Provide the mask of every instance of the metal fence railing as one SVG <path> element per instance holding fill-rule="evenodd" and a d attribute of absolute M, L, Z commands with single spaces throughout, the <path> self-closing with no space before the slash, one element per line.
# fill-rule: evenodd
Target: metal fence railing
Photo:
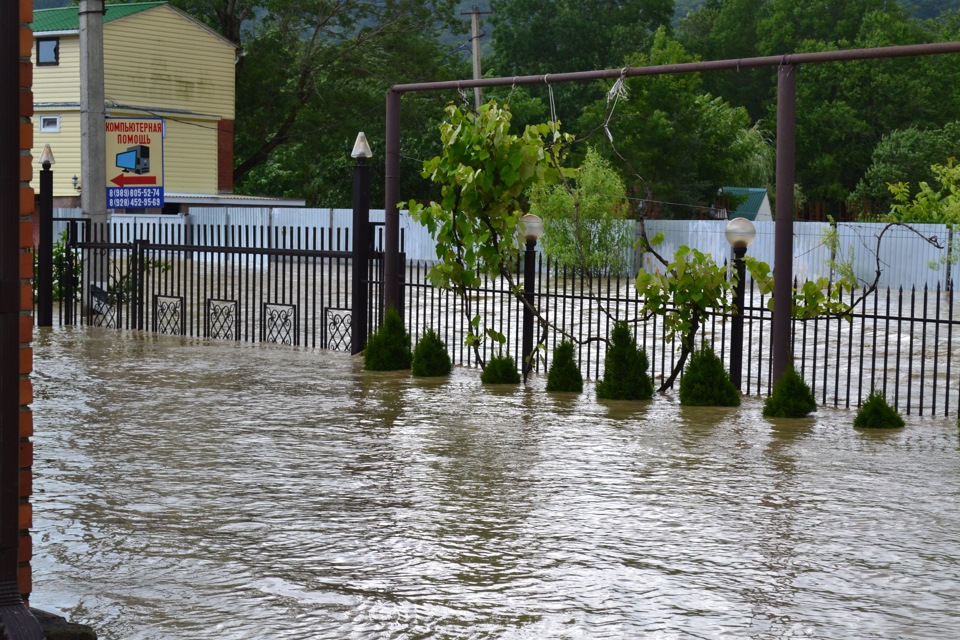
<path fill-rule="evenodd" d="M 351 265 L 350 230 L 204 225 L 189 227 L 158 223 L 119 225 L 98 229 L 76 221 L 68 223 L 69 239 L 58 259 L 59 323 L 84 324 L 209 338 L 289 344 L 312 348 L 350 349 Z M 957 363 L 960 358 L 960 312 L 953 294 L 952 264 L 943 261 L 938 271 L 925 263 L 940 258 L 919 252 L 912 237 L 903 237 L 899 251 L 883 255 L 880 261 L 934 272 L 935 277 L 920 287 L 880 287 L 847 317 L 793 320 L 791 341 L 795 364 L 821 404 L 854 408 L 874 388 L 881 389 L 895 408 L 909 414 L 957 414 L 960 403 Z M 589 381 L 602 378 L 607 337 L 616 319 L 632 325 L 639 344 L 647 351 L 654 380 L 660 381 L 670 374 L 679 356 L 679 343 L 665 340 L 662 319 L 641 317 L 642 302 L 633 286 L 634 278 L 616 274 L 588 279 L 552 265 L 539 253 L 534 302 L 547 322 L 536 329 L 535 340 L 543 344 L 533 371 L 546 372 L 555 345 L 565 336 L 574 341 L 582 373 Z M 478 358 L 464 344 L 469 318 L 480 314 L 481 324 L 505 334 L 503 347 L 487 342 L 481 356 L 502 351 L 521 363 L 522 305 L 504 278 L 488 279 L 466 299 L 429 285 L 430 260 L 404 261 L 402 296 L 405 322 L 415 343 L 428 327 L 438 331 L 456 364 L 476 367 Z M 770 302 L 748 279 L 745 296 L 742 389 L 763 396 L 770 392 L 772 356 Z M 367 327 L 374 333 L 381 323 L 382 254 L 375 252 L 367 271 Z M 701 334 L 726 362 L 730 355 L 730 317 L 718 313 L 707 320 Z M 808 253 L 797 258 L 819 266 L 829 259 L 814 252 L 823 250 L 811 240 Z M 751 246 L 750 253 L 762 257 L 762 247 Z M 845 299 L 855 300 L 861 292 L 845 292 Z M 522 285 L 519 264 L 512 279 Z"/>
<path fill-rule="evenodd" d="M 59 323 L 142 330 L 160 333 L 346 350 L 350 350 L 351 270 L 348 232 L 274 234 L 250 227 L 233 236 L 235 229 L 203 228 L 186 239 L 184 229 L 158 227 L 133 234 L 121 229 L 86 225 L 70 232 L 58 278 Z M 378 272 L 383 266 L 378 253 L 369 264 L 367 292 L 371 299 L 379 299 Z M 226 237 L 210 242 L 217 235 L 230 235 L 242 246 L 231 246 Z"/>
<path fill-rule="evenodd" d="M 939 286 L 907 289 L 879 288 L 855 307 L 848 318 L 794 319 L 791 336 L 794 365 L 808 383 L 820 404 L 856 408 L 873 388 L 881 389 L 894 407 L 910 415 L 955 415 L 960 407 L 960 388 L 957 366 L 960 361 L 960 309 L 951 289 Z M 631 323 L 638 345 L 647 350 L 652 378 L 658 383 L 670 375 L 681 353 L 678 340 L 667 341 L 660 317 L 642 318 L 642 301 L 633 287 L 633 279 L 616 275 L 588 281 L 551 265 L 539 256 L 535 303 L 551 329 L 538 328 L 534 339 L 543 344 L 533 369 L 542 373 L 548 370 L 553 348 L 565 337 L 575 342 L 578 362 L 584 377 L 595 381 L 602 377 L 606 343 L 615 319 Z M 502 347 L 488 340 L 481 355 L 485 360 L 491 353 L 506 353 L 521 363 L 522 305 L 503 278 L 488 279 L 470 295 L 469 306 L 450 291 L 433 289 L 426 278 L 430 266 L 424 262 L 408 263 L 406 278 L 406 324 L 415 341 L 426 329 L 434 329 L 445 342 L 455 364 L 476 367 L 478 358 L 464 344 L 470 316 L 481 315 L 481 325 L 503 333 L 508 339 Z M 744 321 L 742 389 L 748 393 L 767 396 L 771 389 L 772 347 L 772 312 L 765 297 L 748 277 L 743 311 Z M 730 315 L 714 314 L 707 320 L 700 334 L 726 363 L 730 361 Z M 862 296 L 863 291 L 841 292 L 842 299 L 851 304 Z M 518 268 L 514 283 L 522 282 Z"/>

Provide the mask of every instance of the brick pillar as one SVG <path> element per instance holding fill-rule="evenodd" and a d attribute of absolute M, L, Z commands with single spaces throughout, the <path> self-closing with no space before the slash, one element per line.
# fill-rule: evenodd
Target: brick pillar
<path fill-rule="evenodd" d="M 30 61 L 33 39 L 29 25 L 33 19 L 33 0 L 20 0 L 20 76 L 19 99 L 20 127 L 20 264 L 21 291 L 20 332 L 20 430 L 19 521 L 20 533 L 18 555 L 18 587 L 26 602 L 32 590 L 31 560 L 32 556 L 32 539 L 29 531 L 32 526 L 32 508 L 30 502 L 32 486 L 33 445 L 30 439 L 33 434 L 32 414 L 29 406 L 32 402 L 32 384 L 29 377 L 32 370 L 33 354 L 31 345 L 33 325 L 33 294 L 31 280 L 33 276 L 33 226 L 31 219 L 35 204 L 35 194 L 29 184 L 32 174 L 33 123 L 32 67 Z"/>
<path fill-rule="evenodd" d="M 217 154 L 218 188 L 218 193 L 232 193 L 234 186 L 233 178 L 234 162 L 234 120 L 219 120 L 218 125 L 218 150 Z"/>

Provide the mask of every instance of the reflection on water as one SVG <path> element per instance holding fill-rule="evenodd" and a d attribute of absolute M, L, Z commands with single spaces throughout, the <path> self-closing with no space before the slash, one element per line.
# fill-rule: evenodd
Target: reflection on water
<path fill-rule="evenodd" d="M 646 403 L 597 403 L 590 385 L 582 396 L 545 393 L 542 378 L 525 388 L 485 389 L 476 370 L 456 369 L 449 380 L 420 381 L 398 373 L 370 373 L 347 354 L 65 327 L 39 333 L 35 348 L 36 427 L 34 605 L 94 626 L 104 639 L 523 638 L 944 638 L 960 627 L 960 472 L 957 429 L 949 420 L 913 419 L 906 429 L 875 435 L 851 429 L 853 413 L 824 410 L 806 420 L 768 421 L 755 397 L 737 409 L 682 408 L 669 396 Z"/>

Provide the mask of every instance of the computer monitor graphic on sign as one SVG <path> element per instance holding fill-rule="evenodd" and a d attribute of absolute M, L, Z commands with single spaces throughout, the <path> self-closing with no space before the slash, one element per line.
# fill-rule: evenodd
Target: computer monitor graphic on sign
<path fill-rule="evenodd" d="M 121 169 L 126 173 L 132 172 L 138 175 L 150 172 L 150 147 L 143 145 L 135 145 L 120 153 L 116 153 L 116 166 Z"/>

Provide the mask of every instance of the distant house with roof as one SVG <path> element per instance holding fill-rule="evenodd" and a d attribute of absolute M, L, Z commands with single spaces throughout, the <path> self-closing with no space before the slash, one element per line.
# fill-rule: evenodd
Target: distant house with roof
<path fill-rule="evenodd" d="M 731 219 L 741 217 L 754 221 L 768 221 L 772 220 L 771 208 L 767 189 L 763 188 L 735 187 L 723 187 L 723 193 L 726 200 L 737 205 L 727 212 L 727 217 Z"/>
<path fill-rule="evenodd" d="M 107 5 L 103 20 L 104 82 L 106 118 L 156 119 L 162 140 L 163 180 L 168 212 L 178 211 L 178 203 L 203 202 L 209 204 L 232 192 L 235 91 L 235 66 L 239 52 L 236 45 L 182 11 L 165 2 L 144 2 Z M 53 189 L 56 207 L 79 206 L 78 190 L 84 185 L 74 183 L 74 176 L 81 176 L 80 74 L 79 9 L 74 6 L 59 9 L 37 10 L 34 14 L 33 82 L 34 102 L 34 185 L 36 190 L 40 155 L 45 144 L 50 144 L 55 157 Z"/>

